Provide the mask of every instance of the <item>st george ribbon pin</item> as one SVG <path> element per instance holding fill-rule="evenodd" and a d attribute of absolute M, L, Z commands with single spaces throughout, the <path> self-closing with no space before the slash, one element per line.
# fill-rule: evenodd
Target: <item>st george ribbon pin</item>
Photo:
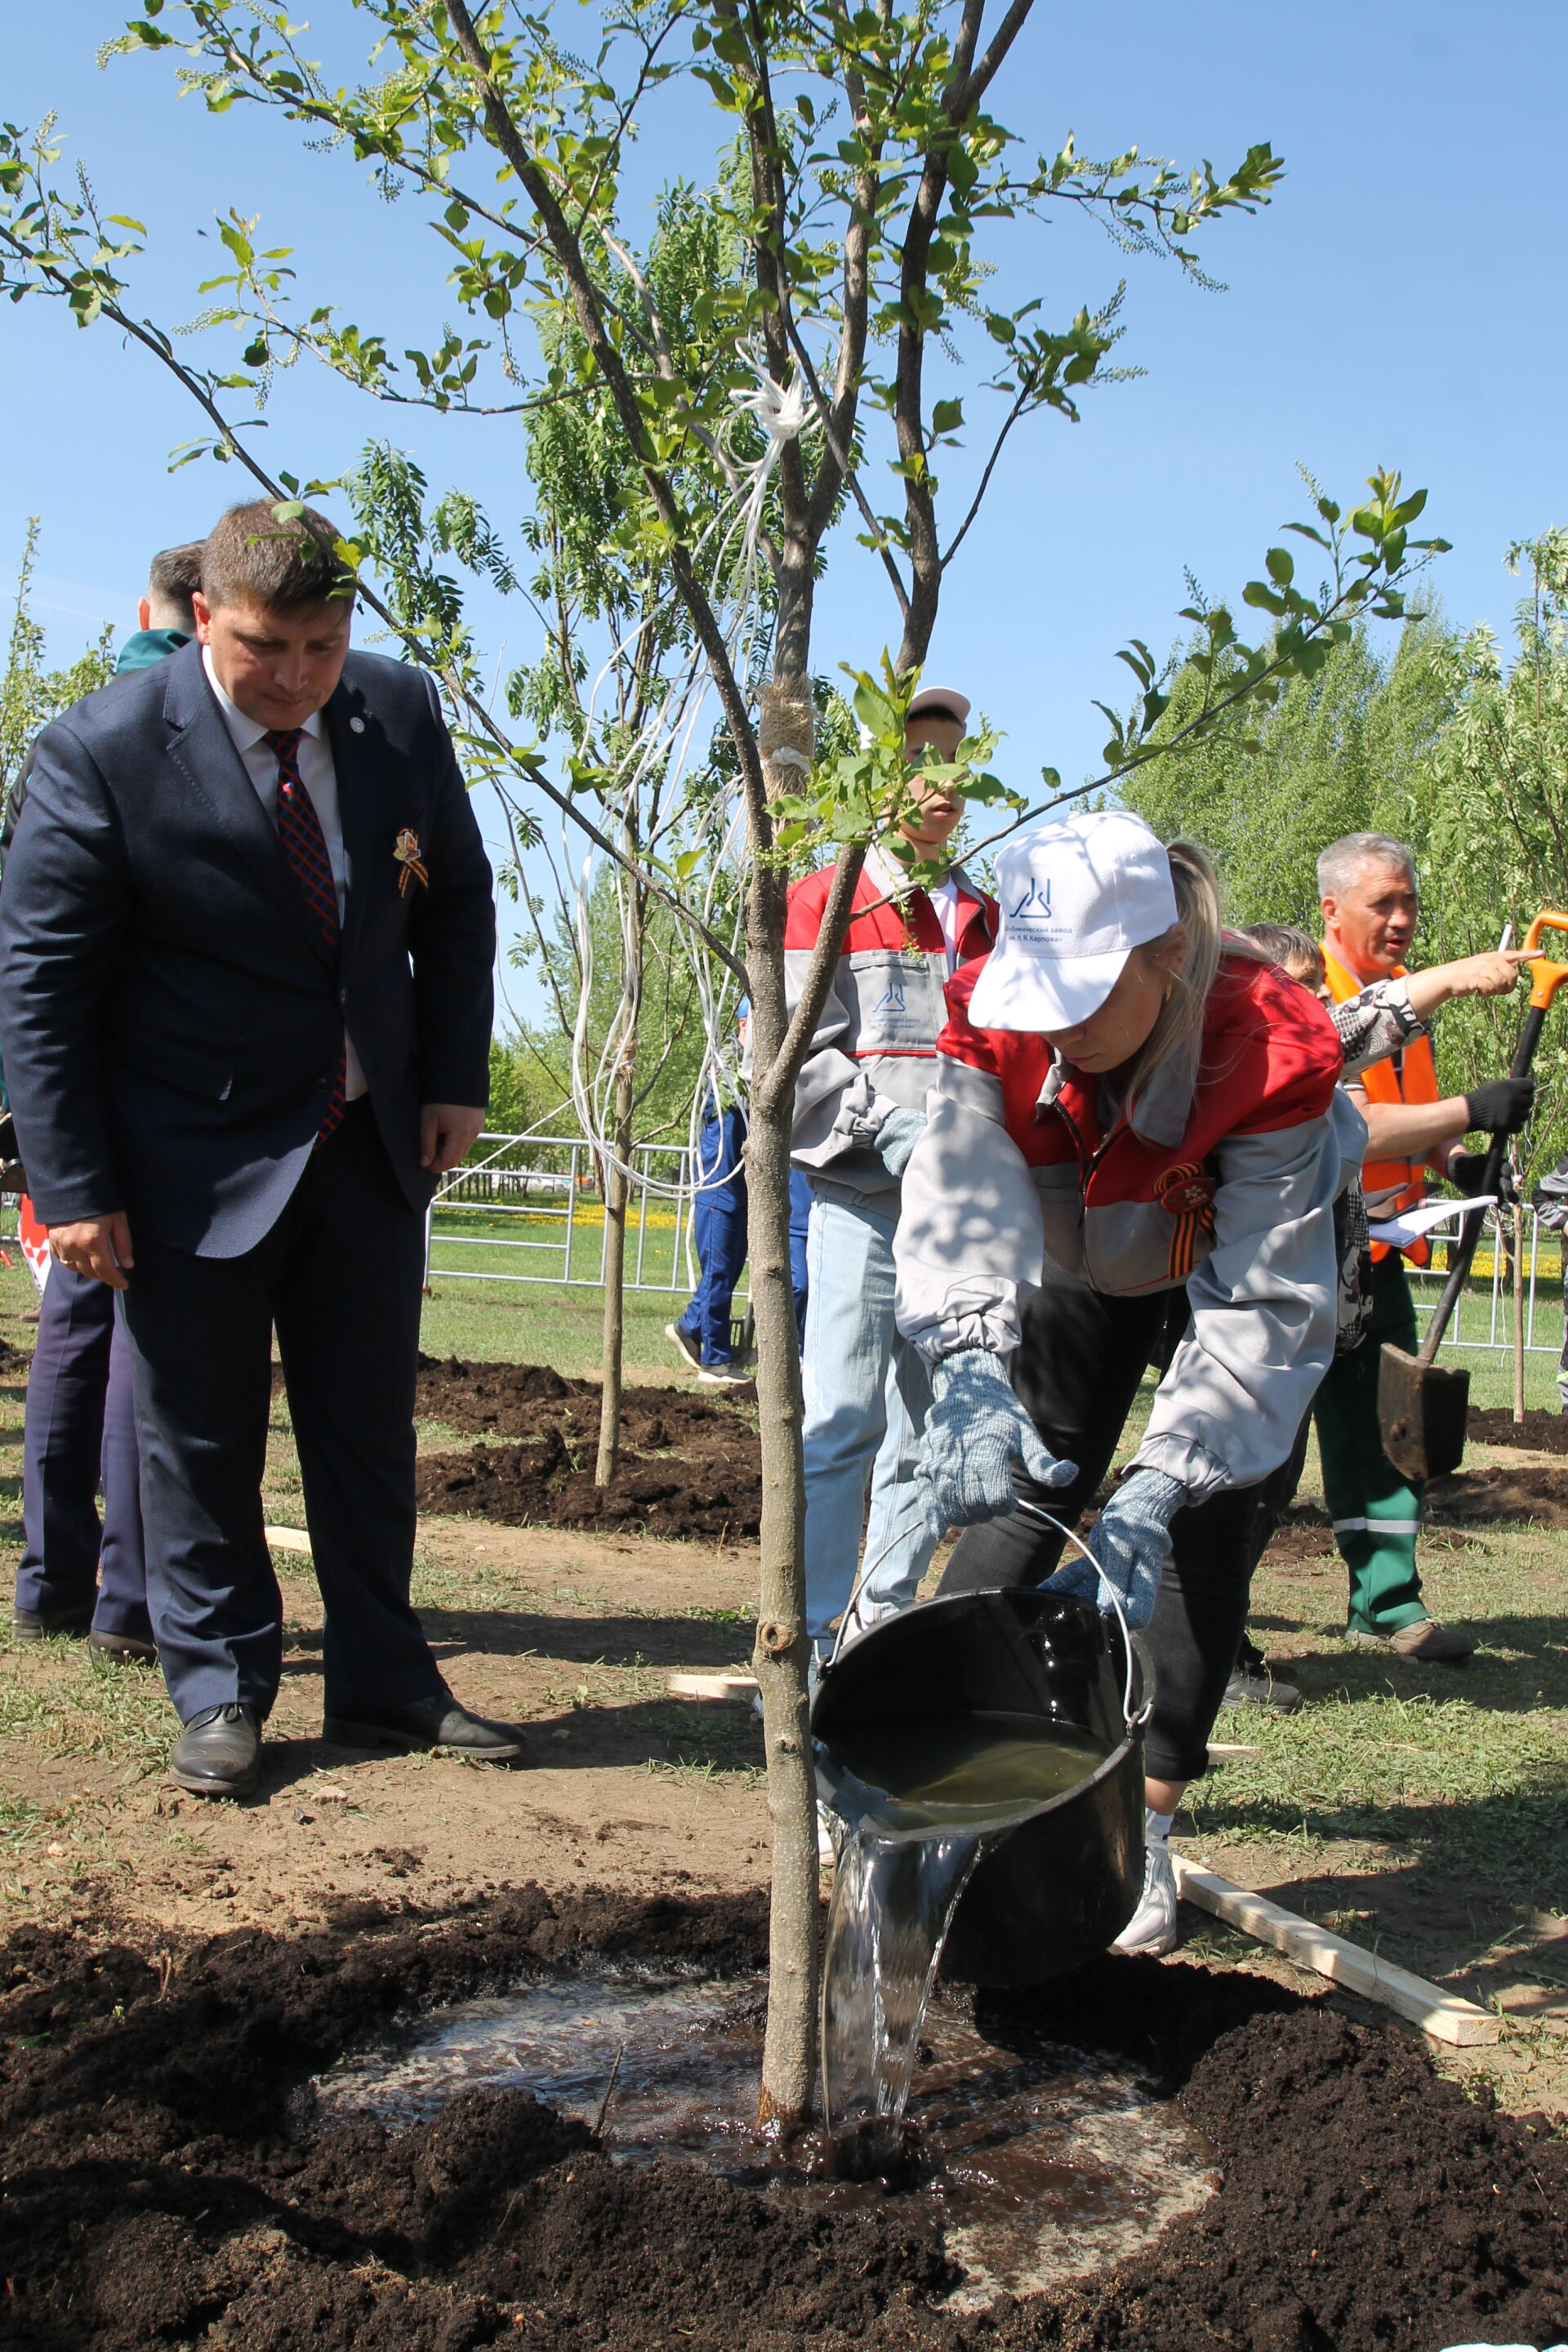
<path fill-rule="evenodd" d="M 394 846 L 394 856 L 400 867 L 398 887 L 400 896 L 405 895 L 411 877 L 428 888 L 428 871 L 421 859 L 418 835 L 411 829 L 404 827 L 396 835 Z"/>

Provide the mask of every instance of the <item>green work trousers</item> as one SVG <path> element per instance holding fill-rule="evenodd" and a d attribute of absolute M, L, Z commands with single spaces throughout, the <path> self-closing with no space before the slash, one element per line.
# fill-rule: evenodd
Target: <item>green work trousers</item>
<path fill-rule="evenodd" d="M 1326 1502 L 1339 1549 L 1349 1570 L 1349 1630 L 1388 1634 L 1426 1617 L 1415 1556 L 1423 1487 L 1404 1478 L 1384 1453 L 1379 1433 L 1377 1397 L 1381 1347 L 1388 1341 L 1414 1354 L 1416 1347 L 1416 1316 L 1401 1255 L 1390 1251 L 1372 1269 L 1372 1316 L 1361 1346 L 1333 1360 L 1317 1395 L 1314 1409 Z"/>

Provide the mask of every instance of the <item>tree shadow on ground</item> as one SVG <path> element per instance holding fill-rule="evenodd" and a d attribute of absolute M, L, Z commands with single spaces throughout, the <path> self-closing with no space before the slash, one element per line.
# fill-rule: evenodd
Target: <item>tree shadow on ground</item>
<path fill-rule="evenodd" d="M 750 1622 L 674 1616 L 567 1616 L 509 1610 L 474 1611 L 424 1605 L 416 1612 L 432 1643 L 447 1643 L 479 1653 L 505 1656 L 531 1655 L 574 1664 L 637 1666 L 728 1667 L 750 1654 L 754 1635 Z"/>
<path fill-rule="evenodd" d="M 1454 1665 L 1398 1659 L 1384 1651 L 1335 1645 L 1299 1652 L 1279 1662 L 1280 1673 L 1313 1699 L 1394 1697 L 1462 1698 L 1499 1713 L 1530 1713 L 1544 1706 L 1568 1708 L 1568 1616 L 1509 1614 L 1481 1618 L 1468 1613 L 1463 1622 L 1479 1646 L 1476 1658 Z M 1294 1634 L 1313 1630 L 1276 1612 L 1261 1612 L 1249 1618 L 1249 1631 L 1265 1646 L 1268 1634 Z"/>

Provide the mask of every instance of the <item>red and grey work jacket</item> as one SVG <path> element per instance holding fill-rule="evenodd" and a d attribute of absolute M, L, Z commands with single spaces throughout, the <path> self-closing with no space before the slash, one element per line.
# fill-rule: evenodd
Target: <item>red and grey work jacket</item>
<path fill-rule="evenodd" d="M 899 1328 L 931 1360 L 975 1345 L 1005 1354 L 1019 1343 L 1021 1308 L 1039 1285 L 1044 1255 L 1095 1290 L 1127 1297 L 1185 1285 L 1194 1318 L 1157 1396 L 1139 1464 L 1168 1471 L 1197 1498 L 1224 1486 L 1252 1484 L 1284 1461 L 1334 1348 L 1337 1279 L 1331 1203 L 1359 1159 L 1365 1129 L 1337 1089 L 1343 1055 L 1329 1013 L 1276 966 L 1227 952 L 1210 992 L 1196 1049 L 1161 1070 L 1128 1117 L 1102 1084 L 1058 1060 L 1041 1036 L 974 1028 L 966 1011 L 979 965 L 955 977 L 924 1134 L 905 1173 L 897 1254 Z"/>
<path fill-rule="evenodd" d="M 852 919 L 795 1093 L 792 1157 L 821 1189 L 897 1197 L 898 1186 L 873 1147 L 877 1125 L 890 1107 L 921 1108 L 935 1074 L 938 1044 L 948 1017 L 944 992 L 951 971 L 942 925 L 927 892 L 911 888 L 901 868 L 874 849 L 868 853 L 856 888 Z M 785 927 L 786 998 L 792 1013 L 802 993 L 836 868 L 829 866 L 802 879 L 790 891 Z M 975 889 L 955 866 L 957 947 L 959 965 L 987 953 L 995 936 L 995 901 Z"/>

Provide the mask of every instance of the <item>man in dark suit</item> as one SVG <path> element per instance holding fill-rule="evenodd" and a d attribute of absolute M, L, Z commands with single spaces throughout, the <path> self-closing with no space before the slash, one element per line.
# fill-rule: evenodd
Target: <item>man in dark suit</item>
<path fill-rule="evenodd" d="M 415 1524 L 413 1421 L 425 1209 L 439 1174 L 461 1160 L 482 1124 L 491 1017 L 494 918 L 490 875 L 431 678 L 416 668 L 349 650 L 353 591 L 324 518 L 261 503 L 231 509 L 205 542 L 195 642 L 156 667 L 91 695 L 44 731 L 0 897 L 0 1039 L 34 1201 L 58 1261 L 114 1287 L 132 1350 L 153 1630 L 183 1730 L 170 1766 L 180 1786 L 218 1796 L 247 1793 L 281 1668 L 281 1612 L 260 1509 L 274 1327 L 279 1338 L 324 1612 L 324 1738 L 342 1744 L 405 1749 L 440 1746 L 500 1761 L 521 1753 L 521 1734 L 468 1715 L 448 1694 L 408 1599 Z"/>

